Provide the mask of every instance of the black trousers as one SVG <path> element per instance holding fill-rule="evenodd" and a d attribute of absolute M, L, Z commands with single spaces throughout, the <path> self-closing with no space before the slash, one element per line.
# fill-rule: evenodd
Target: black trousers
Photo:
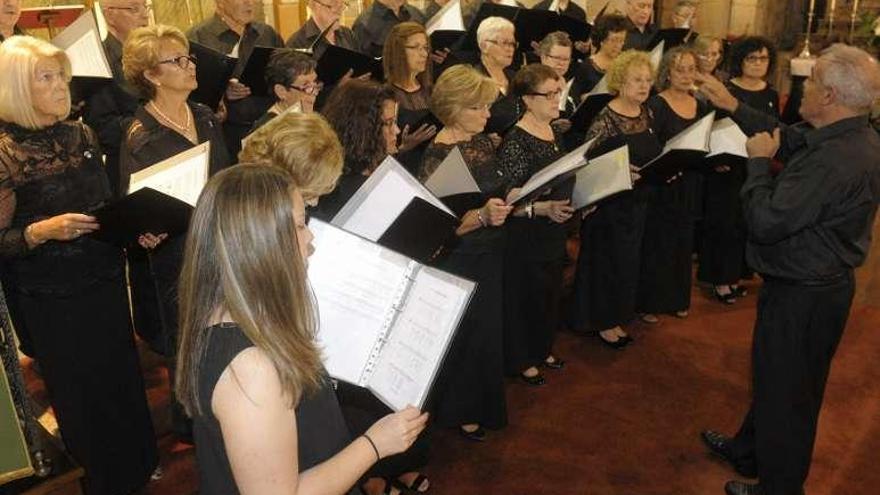
<path fill-rule="evenodd" d="M 753 340 L 753 397 L 751 406 L 738 433 L 731 444 L 733 454 L 741 463 L 756 463 L 761 486 L 766 495 L 784 495 L 801 494 L 809 471 L 819 415 L 830 365 L 846 324 L 856 284 L 850 271 L 832 282 L 810 286 L 766 278 L 758 300 L 758 311 Z"/>

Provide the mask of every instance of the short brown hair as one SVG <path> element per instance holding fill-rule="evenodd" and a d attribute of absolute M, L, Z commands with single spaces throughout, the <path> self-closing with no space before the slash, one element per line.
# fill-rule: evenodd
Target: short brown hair
<path fill-rule="evenodd" d="M 566 32 L 556 31 L 548 34 L 539 43 L 537 51 L 539 55 L 548 55 L 554 46 L 559 46 L 572 48 L 573 44 L 569 36 Z"/>
<path fill-rule="evenodd" d="M 399 86 L 405 83 L 409 76 L 409 69 L 407 65 L 406 42 L 409 37 L 419 34 L 425 35 L 429 55 L 431 51 L 430 38 L 427 34 L 424 26 L 415 22 L 408 21 L 395 25 L 389 32 L 384 43 L 382 60 L 384 73 L 388 83 Z M 432 79 L 430 58 L 425 71 L 417 75 L 417 79 L 422 87 L 430 87 Z"/>
<path fill-rule="evenodd" d="M 538 86 L 548 80 L 558 80 L 559 76 L 554 69 L 542 64 L 534 63 L 525 66 L 516 73 L 511 84 L 511 90 L 513 94 L 521 97 L 537 91 Z"/>
<path fill-rule="evenodd" d="M 160 59 L 160 44 L 162 40 L 176 41 L 182 45 L 185 49 L 189 51 L 189 41 L 181 30 L 172 26 L 158 24 L 151 26 L 137 28 L 130 33 L 124 44 L 122 60 L 124 77 L 145 99 L 151 99 L 155 96 L 156 90 L 154 86 L 145 76 L 145 72 L 158 66 Z"/>
<path fill-rule="evenodd" d="M 252 133 L 239 155 L 239 162 L 268 162 L 289 172 L 304 198 L 308 202 L 330 192 L 334 189 L 343 167 L 343 150 L 336 133 L 323 116 L 313 113 L 288 112 L 273 119 Z"/>
<path fill-rule="evenodd" d="M 448 126 L 455 122 L 456 115 L 466 107 L 491 104 L 496 98 L 499 90 L 494 82 L 469 65 L 456 65 L 443 72 L 436 82 L 431 97 L 430 105 L 431 111 L 443 124 Z"/>

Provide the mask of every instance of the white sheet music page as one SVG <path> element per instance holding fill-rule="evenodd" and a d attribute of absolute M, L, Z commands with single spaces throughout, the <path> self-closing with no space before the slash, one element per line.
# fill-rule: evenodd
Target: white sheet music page
<path fill-rule="evenodd" d="M 455 217 L 453 212 L 416 179 L 406 171 L 404 167 L 389 155 L 361 187 L 333 218 L 332 224 L 376 242 L 393 223 L 414 197 L 419 197 Z"/>
<path fill-rule="evenodd" d="M 655 71 L 658 70 L 661 63 L 664 52 L 665 44 L 665 40 L 661 40 L 657 46 L 650 52 L 649 57 Z"/>
<path fill-rule="evenodd" d="M 424 184 L 433 194 L 439 198 L 460 194 L 481 192 L 478 185 L 472 175 L 466 164 L 459 148 L 456 145 L 452 150 L 425 182 Z"/>
<path fill-rule="evenodd" d="M 747 158 L 748 156 L 746 145 L 747 137 L 739 127 L 730 117 L 714 122 L 710 137 L 710 152 L 709 157 L 722 154 L 727 154 Z"/>
<path fill-rule="evenodd" d="M 586 167 L 578 171 L 572 194 L 572 207 L 576 210 L 593 204 L 602 199 L 622 191 L 632 189 L 632 183 L 630 171 L 628 146 L 623 146 L 591 160 Z"/>
<path fill-rule="evenodd" d="M 426 33 L 430 36 L 434 31 L 441 30 L 462 31 L 466 31 L 461 11 L 460 0 L 451 0 L 436 13 L 426 24 Z"/>
<path fill-rule="evenodd" d="M 474 283 L 429 267 L 423 267 L 416 272 L 407 298 L 389 335 L 388 341 L 369 380 L 369 387 L 374 394 L 394 410 L 401 410 L 409 405 L 421 408 L 424 404 L 436 374 L 475 286 Z"/>
<path fill-rule="evenodd" d="M 71 71 L 73 76 L 104 78 L 112 78 L 113 74 L 106 57 L 94 15 L 91 11 L 87 11 L 52 40 L 52 44 L 65 51 L 71 63 Z"/>
<path fill-rule="evenodd" d="M 593 88 L 587 95 L 588 96 L 604 94 L 609 94 L 610 92 L 608 86 L 607 80 L 607 76 L 603 76 L 602 78 Z"/>
<path fill-rule="evenodd" d="M 714 110 L 669 140 L 664 148 L 664 153 L 669 151 L 678 149 L 691 150 L 697 150 L 709 152 L 709 142 L 715 115 Z"/>
<path fill-rule="evenodd" d="M 569 95 L 575 78 L 571 78 L 564 87 L 562 92 L 560 96 L 559 110 L 564 111 L 569 100 Z"/>
<path fill-rule="evenodd" d="M 131 175 L 128 195 L 140 189 L 148 187 L 195 206 L 202 189 L 207 181 L 210 156 L 210 140 Z"/>
<path fill-rule="evenodd" d="M 535 174 L 521 187 L 519 192 L 510 198 L 510 202 L 513 203 L 540 189 L 557 177 L 584 165 L 587 161 L 584 155 L 588 149 L 590 149 L 595 141 L 594 138 L 570 152 L 555 162 L 545 167 Z"/>
<path fill-rule="evenodd" d="M 366 385 L 360 381 L 375 346 L 391 313 L 393 304 L 405 282 L 404 278 L 410 259 L 326 223 L 314 219 L 309 223 L 314 236 L 315 253 L 309 258 L 308 277 L 316 299 L 319 322 L 317 340 L 323 354 L 325 367 L 331 376 L 361 386 Z"/>

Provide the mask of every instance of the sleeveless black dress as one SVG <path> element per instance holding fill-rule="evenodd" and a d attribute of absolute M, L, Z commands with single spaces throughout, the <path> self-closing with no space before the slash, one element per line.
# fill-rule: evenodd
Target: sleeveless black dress
<path fill-rule="evenodd" d="M 200 480 L 200 493 L 207 495 L 216 494 L 239 494 L 226 453 L 220 425 L 211 409 L 211 401 L 216 384 L 224 370 L 238 354 L 253 345 L 236 324 L 224 323 L 212 326 L 205 330 L 208 343 L 199 372 L 198 386 L 202 415 L 196 414 L 193 419 L 196 454 Z M 352 441 L 344 421 L 329 376 L 323 382 L 323 386 L 315 393 L 301 397 L 296 412 L 298 443 L 298 464 L 301 472 L 325 461 L 346 447 Z M 356 487 L 346 492 L 350 495 L 357 495 L 361 493 Z"/>

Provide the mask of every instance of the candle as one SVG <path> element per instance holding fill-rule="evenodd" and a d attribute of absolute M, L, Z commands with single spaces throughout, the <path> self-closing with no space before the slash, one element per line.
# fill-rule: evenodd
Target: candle
<path fill-rule="evenodd" d="M 856 23 L 857 16 L 858 14 L 859 0 L 854 0 L 851 15 L 851 21 L 849 37 L 849 42 L 852 43 L 854 38 Z"/>

